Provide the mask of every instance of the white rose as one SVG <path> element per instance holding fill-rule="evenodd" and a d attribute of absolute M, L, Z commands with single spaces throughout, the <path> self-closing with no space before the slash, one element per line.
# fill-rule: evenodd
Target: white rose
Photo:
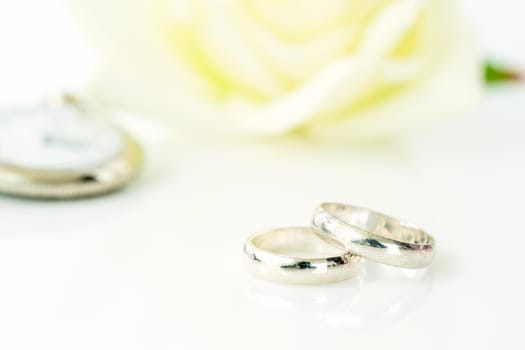
<path fill-rule="evenodd" d="M 473 43 L 454 10 L 453 2 L 446 0 L 215 0 L 71 0 L 87 31 L 100 49 L 102 69 L 91 90 L 103 102 L 144 112 L 166 115 L 188 125 L 222 131 L 260 135 L 284 134 L 295 131 L 335 139 L 356 140 L 381 137 L 409 126 L 465 111 L 478 101 L 481 89 L 480 62 Z"/>

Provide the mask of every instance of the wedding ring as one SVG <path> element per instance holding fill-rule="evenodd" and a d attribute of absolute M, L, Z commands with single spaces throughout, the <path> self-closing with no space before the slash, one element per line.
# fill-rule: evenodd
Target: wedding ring
<path fill-rule="evenodd" d="M 256 234 L 248 238 L 244 246 L 244 252 L 246 264 L 249 271 L 256 276 L 270 281 L 295 284 L 323 284 L 341 281 L 355 276 L 359 271 L 361 258 L 338 248 L 325 243 L 316 236 L 309 227 L 294 227 L 290 228 L 282 228 Z"/>
<path fill-rule="evenodd" d="M 16 196 L 49 199 L 65 199 L 92 196 L 114 191 L 124 186 L 137 174 L 142 162 L 142 150 L 136 141 L 122 130 L 96 118 L 75 100 L 64 95 L 63 99 L 37 107 L 23 107 L 0 113 L 0 192 Z"/>
<path fill-rule="evenodd" d="M 396 219 L 375 211 L 355 206 L 337 203 L 323 203 L 316 209 L 312 221 L 312 228 L 317 235 L 333 245 L 346 250 L 356 255 L 384 264 L 405 268 L 421 268 L 427 266 L 433 258 L 435 242 L 433 237 L 420 228 L 410 223 Z"/>

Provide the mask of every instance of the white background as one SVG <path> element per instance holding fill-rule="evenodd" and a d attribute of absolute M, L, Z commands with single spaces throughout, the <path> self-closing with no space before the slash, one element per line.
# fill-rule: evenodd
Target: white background
<path fill-rule="evenodd" d="M 465 117 L 404 138 L 400 142 L 364 149 L 314 145 L 291 140 L 275 144 L 192 145 L 178 141 L 180 135 L 153 120 L 126 118 L 122 119 L 144 144 L 148 159 L 142 176 L 125 191 L 106 197 L 68 202 L 29 201 L 0 196 L 0 349 L 211 349 L 215 348 L 288 349 L 374 349 L 395 348 L 524 349 L 523 326 L 525 283 L 523 267 L 525 174 L 525 87 L 512 86 L 490 90 L 482 106 Z M 361 278 L 331 286 L 301 287 L 275 285 L 250 278 L 240 263 L 245 236 L 265 228 L 306 224 L 316 203 L 328 200 L 357 203 L 421 223 L 437 237 L 439 250 L 431 269 L 421 272 L 402 271 L 368 263 Z M 95 61 L 93 53 L 82 41 L 60 0 L 0 2 L 0 101 L 4 104 L 25 100 L 46 92 L 77 86 L 88 77 Z M 477 31 L 487 56 L 525 67 L 525 8 L 522 1 L 468 1 L 463 2 L 465 13 Z"/>

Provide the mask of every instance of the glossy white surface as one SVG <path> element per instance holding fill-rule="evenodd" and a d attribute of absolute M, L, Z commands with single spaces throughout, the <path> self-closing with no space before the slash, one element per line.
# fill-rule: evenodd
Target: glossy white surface
<path fill-rule="evenodd" d="M 95 199 L 66 202 L 29 201 L 0 196 L 0 349 L 25 349 L 264 349 L 524 349 L 523 326 L 525 286 L 523 252 L 525 233 L 521 221 L 525 208 L 525 88 L 492 89 L 484 105 L 464 118 L 446 122 L 417 136 L 409 135 L 400 142 L 365 149 L 312 145 L 292 141 L 276 144 L 189 145 L 181 135 L 173 134 L 163 124 L 131 118 L 122 119 L 146 147 L 147 165 L 141 178 L 123 192 Z M 278 286 L 251 278 L 242 267 L 242 245 L 248 234 L 267 228 L 306 224 L 317 202 L 329 200 L 355 203 L 408 219 L 425 227 L 437 240 L 436 258 L 430 269 L 420 272 L 399 270 L 368 263 L 360 279 L 327 286 Z M 515 9 L 523 2 L 498 1 L 499 13 L 487 2 L 475 2 L 484 12 L 476 15 L 486 32 L 492 22 L 496 33 L 508 29 L 496 45 L 487 45 L 498 52 L 518 54 L 523 25 L 522 12 Z M 34 77 L 20 75 L 32 60 L 19 56 L 2 61 L 1 73 L 6 72 L 0 86 L 3 95 L 25 92 Z M 59 68 L 45 49 L 41 62 L 32 67 L 38 75 L 39 88 L 47 87 L 52 78 Z M 36 24 L 25 31 L 10 48 L 24 53 L 24 41 L 45 35 L 33 28 L 47 28 Z M 34 2 L 34 11 L 19 10 L 36 23 L 46 24 L 45 2 Z M 71 35 L 51 20 L 48 33 Z M 62 66 L 65 72 L 76 71 L 75 64 Z M 37 46 L 63 42 L 36 40 Z M 13 72 L 13 62 L 20 64 L 19 73 Z M 39 64 L 55 67 L 45 72 Z M 18 28 L 15 19 L 6 22 Z"/>
<path fill-rule="evenodd" d="M 187 147 L 170 140 L 170 134 L 154 124 L 135 120 L 127 121 L 147 147 L 149 163 L 141 179 L 122 193 L 92 200 L 65 202 L 38 202 L 0 197 L 2 220 L 0 252 L 0 323 L 2 348 L 17 349 L 51 348 L 56 349 L 149 349 L 234 348 L 252 342 L 251 349 L 267 349 L 278 347 L 314 349 L 324 346 L 344 348 L 350 344 L 367 349 L 396 348 L 491 348 L 496 345 L 512 348 L 523 346 L 520 317 L 525 310 L 522 296 L 525 292 L 522 255 L 525 242 L 520 220 L 524 210 L 525 141 L 522 136 L 525 89 L 493 92 L 480 111 L 404 143 L 362 150 L 311 146 L 302 143 Z M 426 273 L 407 272 L 368 263 L 362 278 L 329 286 L 306 287 L 273 285 L 251 278 L 242 267 L 242 246 L 246 237 L 254 231 L 286 225 L 306 224 L 316 203 L 326 200 L 355 202 L 422 223 L 434 235 L 439 245 L 433 265 Z"/>

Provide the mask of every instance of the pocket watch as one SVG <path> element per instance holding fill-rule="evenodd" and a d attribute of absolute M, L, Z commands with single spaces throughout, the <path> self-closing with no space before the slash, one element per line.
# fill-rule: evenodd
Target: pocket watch
<path fill-rule="evenodd" d="M 49 199 L 68 199 L 99 195 L 122 188 L 137 174 L 142 164 L 143 154 L 140 146 L 134 138 L 123 130 L 103 120 L 73 97 L 65 95 L 58 99 L 50 100 L 40 106 L 16 108 L 0 112 L 0 192 L 5 194 L 26 197 Z"/>

